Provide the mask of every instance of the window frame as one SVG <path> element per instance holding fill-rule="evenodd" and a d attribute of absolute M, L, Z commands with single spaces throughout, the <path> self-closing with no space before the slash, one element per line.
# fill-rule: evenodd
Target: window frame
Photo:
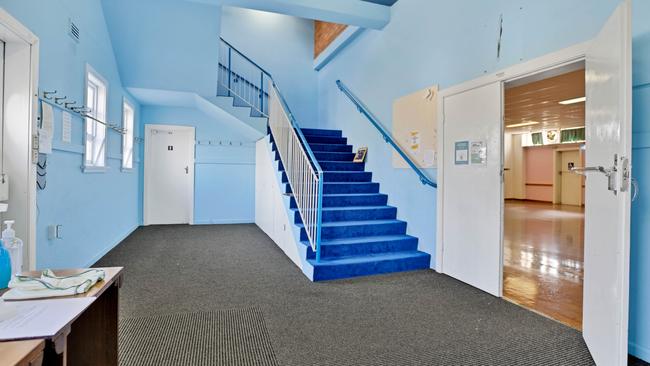
<path fill-rule="evenodd" d="M 83 172 L 92 173 L 101 173 L 107 171 L 107 155 L 108 133 L 108 127 L 89 118 L 84 118 L 84 135 Z M 89 108 L 93 109 L 88 115 L 104 122 L 107 121 L 109 101 L 109 82 L 91 66 L 86 63 L 84 94 L 84 105 Z M 88 146 L 89 142 L 88 135 L 89 123 L 92 123 L 95 130 L 100 128 L 103 129 L 103 141 L 101 154 L 103 158 L 100 165 L 96 163 L 89 164 L 88 153 Z M 90 101 L 88 97 L 88 91 L 92 83 L 97 87 L 97 94 L 101 95 L 102 87 L 104 95 L 103 102 L 103 116 L 99 115 L 98 111 L 95 111 Z M 102 102 L 97 95 L 97 102 L 100 107 Z"/>
<path fill-rule="evenodd" d="M 124 172 L 130 172 L 134 169 L 135 139 L 135 129 L 136 111 L 133 103 L 128 99 L 124 96 L 122 104 L 122 128 L 123 132 L 122 139 L 122 146 L 121 169 Z M 126 150 L 127 146 L 126 145 L 129 138 L 131 142 L 130 161 L 130 166 L 125 166 L 126 161 L 125 158 Z M 131 125 L 130 131 L 127 127 L 127 108 L 131 113 Z"/>

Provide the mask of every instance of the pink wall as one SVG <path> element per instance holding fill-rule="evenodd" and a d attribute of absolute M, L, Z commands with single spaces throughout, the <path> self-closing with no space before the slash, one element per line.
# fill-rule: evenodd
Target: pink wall
<path fill-rule="evenodd" d="M 553 181 L 554 177 L 553 166 L 553 162 L 554 148 L 550 147 L 530 147 L 525 149 L 525 162 L 526 172 L 525 176 L 526 190 L 526 198 L 530 200 L 553 202 Z"/>

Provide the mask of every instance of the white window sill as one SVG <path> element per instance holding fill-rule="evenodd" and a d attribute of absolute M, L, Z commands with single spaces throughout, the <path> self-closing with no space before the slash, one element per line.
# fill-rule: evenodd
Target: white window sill
<path fill-rule="evenodd" d="M 82 166 L 82 168 L 81 168 L 83 173 L 87 173 L 91 174 L 98 173 L 104 173 L 109 169 L 106 167 L 92 167 Z"/>

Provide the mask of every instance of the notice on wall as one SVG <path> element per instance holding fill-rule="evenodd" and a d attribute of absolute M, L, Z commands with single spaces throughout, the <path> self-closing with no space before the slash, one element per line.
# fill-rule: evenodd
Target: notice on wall
<path fill-rule="evenodd" d="M 455 143 L 455 165 L 468 165 L 469 163 L 469 142 L 467 141 L 458 141 L 456 142 Z"/>
<path fill-rule="evenodd" d="M 424 168 L 436 168 L 437 136 L 437 100 L 438 86 L 430 87 L 396 99 L 393 103 L 393 114 L 392 133 L 397 143 L 417 167 Z M 411 168 L 397 151 L 393 151 L 393 164 L 394 168 Z"/>
<path fill-rule="evenodd" d="M 62 142 L 67 143 L 71 143 L 71 132 L 72 128 L 71 126 L 72 122 L 71 121 L 72 117 L 70 113 L 66 112 L 62 112 L 62 132 L 61 138 Z"/>
<path fill-rule="evenodd" d="M 486 165 L 487 161 L 487 146 L 485 141 L 473 141 L 470 145 L 470 160 L 472 165 Z"/>

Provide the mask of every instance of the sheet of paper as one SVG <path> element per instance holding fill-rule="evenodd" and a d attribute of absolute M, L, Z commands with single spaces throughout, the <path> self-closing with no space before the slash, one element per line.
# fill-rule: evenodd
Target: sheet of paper
<path fill-rule="evenodd" d="M 0 301 L 0 341 L 5 341 L 38 338 L 47 338 L 55 336 L 62 329 L 84 311 L 96 298 L 90 297 L 82 297 L 80 298 L 74 298 L 28 301 L 18 301 L 10 302 Z"/>
<path fill-rule="evenodd" d="M 49 132 L 51 137 L 53 131 L 54 115 L 52 106 L 44 102 L 42 104 L 42 120 L 41 129 L 45 130 Z"/>
<path fill-rule="evenodd" d="M 52 152 L 52 137 L 49 131 L 41 128 L 38 133 L 39 139 L 39 153 L 44 154 L 51 154 Z"/>
<path fill-rule="evenodd" d="M 71 114 L 67 112 L 63 112 L 62 115 L 62 137 L 61 135 L 62 142 L 67 143 L 71 143 L 71 138 L 72 138 L 71 134 L 72 126 L 71 128 L 72 122 L 72 116 Z"/>

